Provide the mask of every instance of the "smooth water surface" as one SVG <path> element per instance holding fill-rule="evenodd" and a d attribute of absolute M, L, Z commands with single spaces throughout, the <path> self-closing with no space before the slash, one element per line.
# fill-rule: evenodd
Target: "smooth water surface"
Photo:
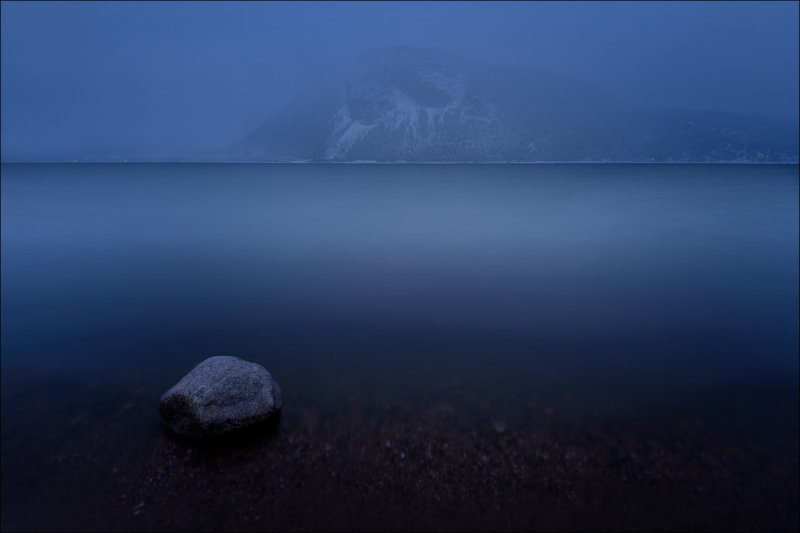
<path fill-rule="evenodd" d="M 261 362 L 275 373 L 296 376 L 298 386 L 334 395 L 370 387 L 403 393 L 453 375 L 470 374 L 502 389 L 574 394 L 594 403 L 609 400 L 631 408 L 646 400 L 680 401 L 680 395 L 747 382 L 798 382 L 798 166 L 733 165 L 378 165 L 8 164 L 2 166 L 2 359 L 4 380 L 18 371 L 49 376 L 90 376 L 94 379 L 171 379 L 209 355 L 230 354 Z"/>
<path fill-rule="evenodd" d="M 127 165 L 2 165 L 2 469 L 2 530 L 583 530 L 798 530 L 798 167 L 742 165 Z M 158 398 L 196 364 L 211 355 L 234 355 L 265 365 L 283 389 L 283 411 L 270 427 L 223 442 L 185 442 L 162 430 Z"/>

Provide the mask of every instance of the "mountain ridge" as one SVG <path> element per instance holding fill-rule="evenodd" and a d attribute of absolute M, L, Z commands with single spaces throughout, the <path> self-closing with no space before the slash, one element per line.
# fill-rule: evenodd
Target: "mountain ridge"
<path fill-rule="evenodd" d="M 678 162 L 798 162 L 797 124 L 762 117 L 721 112 L 641 109 L 627 105 L 609 93 L 582 82 L 537 69 L 522 69 L 468 60 L 441 51 L 399 46 L 373 50 L 365 54 L 345 83 L 339 86 L 319 86 L 297 96 L 228 151 L 228 156 L 244 161 L 509 162 L 641 161 Z"/>

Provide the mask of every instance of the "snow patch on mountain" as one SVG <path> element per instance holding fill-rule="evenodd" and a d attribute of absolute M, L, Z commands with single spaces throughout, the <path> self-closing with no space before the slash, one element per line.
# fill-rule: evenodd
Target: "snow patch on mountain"
<path fill-rule="evenodd" d="M 233 154 L 244 160 L 281 160 L 414 162 L 633 161 L 694 162 L 750 161 L 798 162 L 798 123 L 728 113 L 638 109 L 625 105 L 601 89 L 545 71 L 487 64 L 449 56 L 435 51 L 405 47 L 377 49 L 364 57 L 344 85 L 319 86 L 289 103 L 236 146 Z"/>
<path fill-rule="evenodd" d="M 336 113 L 333 119 L 333 133 L 327 141 L 324 154 L 325 158 L 330 160 L 340 158 L 344 154 L 356 143 L 363 139 L 376 124 L 365 124 L 352 118 L 346 108 L 341 108 Z"/>
<path fill-rule="evenodd" d="M 347 85 L 344 102 L 334 115 L 331 135 L 327 141 L 324 153 L 327 160 L 341 160 L 349 158 L 353 147 L 359 143 L 389 143 L 396 159 L 414 158 L 424 152 L 448 142 L 461 131 L 472 133 L 472 139 L 462 139 L 461 148 L 469 148 L 481 137 L 473 135 L 482 129 L 487 132 L 500 126 L 500 115 L 495 106 L 469 91 L 469 81 L 465 73 L 401 49 L 390 49 L 372 57 L 355 74 Z"/>

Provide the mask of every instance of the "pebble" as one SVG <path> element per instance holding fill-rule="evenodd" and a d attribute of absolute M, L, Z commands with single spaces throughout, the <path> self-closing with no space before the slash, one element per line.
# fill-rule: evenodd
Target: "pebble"
<path fill-rule="evenodd" d="M 278 412 L 282 405 L 282 391 L 268 371 L 261 365 L 230 356 L 217 356 L 205 359 L 160 398 L 159 411 L 166 426 L 177 434 L 195 438 L 218 435 L 263 422 Z"/>

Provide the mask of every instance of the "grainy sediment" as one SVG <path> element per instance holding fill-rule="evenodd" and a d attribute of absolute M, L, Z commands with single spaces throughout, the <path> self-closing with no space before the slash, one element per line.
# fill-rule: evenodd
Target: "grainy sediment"
<path fill-rule="evenodd" d="M 752 394 L 752 419 L 734 411 L 730 420 L 697 404 L 634 416 L 602 411 L 571 410 L 567 401 L 544 403 L 458 383 L 401 400 L 371 395 L 344 395 L 334 402 L 299 393 L 289 393 L 280 418 L 247 434 L 203 444 L 175 439 L 162 429 L 154 408 L 159 390 L 145 386 L 106 390 L 97 385 L 73 391 L 29 386 L 25 398 L 14 385 L 3 389 L 2 530 L 401 530 L 405 529 L 528 530 L 796 530 L 798 525 L 798 439 L 794 419 L 774 409 L 759 409 L 758 400 L 773 408 L 785 401 Z M 47 415 L 52 423 L 46 432 L 36 429 Z"/>

